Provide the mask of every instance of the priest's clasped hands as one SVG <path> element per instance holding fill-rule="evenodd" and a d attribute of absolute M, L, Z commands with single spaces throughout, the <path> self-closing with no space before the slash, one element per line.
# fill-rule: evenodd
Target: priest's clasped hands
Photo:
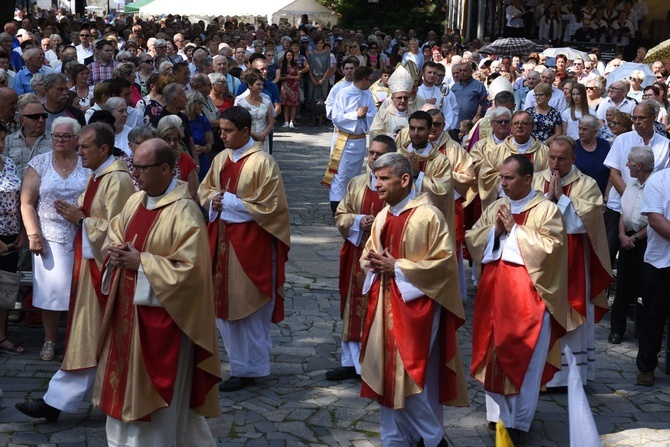
<path fill-rule="evenodd" d="M 379 274 L 390 276 L 395 276 L 395 259 L 391 255 L 388 249 L 386 247 L 380 255 L 374 251 L 369 251 L 366 260 L 368 261 L 367 266 L 372 272 Z"/>
<path fill-rule="evenodd" d="M 551 175 L 551 177 L 547 194 L 547 199 L 555 203 L 560 199 L 563 194 L 563 187 L 561 181 L 560 176 L 557 170 Z"/>
<path fill-rule="evenodd" d="M 509 209 L 505 204 L 501 204 L 498 210 L 497 217 L 495 225 L 495 238 L 499 237 L 503 232 L 508 233 L 512 230 L 515 224 L 515 221 Z"/>
<path fill-rule="evenodd" d="M 124 269 L 138 271 L 140 264 L 140 251 L 135 248 L 130 242 L 127 242 L 122 245 L 108 248 L 110 256 L 110 263 L 115 266 Z"/>

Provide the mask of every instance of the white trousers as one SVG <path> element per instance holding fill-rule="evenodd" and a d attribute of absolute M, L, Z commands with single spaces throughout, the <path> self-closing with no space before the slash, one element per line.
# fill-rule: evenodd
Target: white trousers
<path fill-rule="evenodd" d="M 428 362 L 424 389 L 421 393 L 407 397 L 405 401 L 405 407 L 401 409 L 391 409 L 380 405 L 380 419 L 382 446 L 387 447 L 405 447 L 414 445 L 423 438 L 425 447 L 435 447 L 444 439 L 443 416 L 443 408 L 439 401 L 439 360 L 440 356 L 439 349 L 434 349 L 434 343 L 438 330 L 440 314 L 440 306 L 436 305 L 433 321 L 433 326 L 431 338 L 431 347 Z"/>
<path fill-rule="evenodd" d="M 355 342 L 341 341 L 342 354 L 341 355 L 341 365 L 345 367 L 355 367 L 356 373 L 360 375 L 361 373 L 360 356 L 361 346 L 361 342 Z"/>
<path fill-rule="evenodd" d="M 251 315 L 242 319 L 232 321 L 228 320 L 216 319 L 216 323 L 224 341 L 224 345 L 230 361 L 231 376 L 240 377 L 264 377 L 270 375 L 270 350 L 272 343 L 270 336 L 270 326 L 275 300 L 273 299 Z"/>
<path fill-rule="evenodd" d="M 337 173 L 332 179 L 329 196 L 330 201 L 339 202 L 344 198 L 348 184 L 351 179 L 361 174 L 363 162 L 367 151 L 366 138 L 359 139 L 348 139 L 343 149 Z"/>
<path fill-rule="evenodd" d="M 58 370 L 49 382 L 48 389 L 43 399 L 47 404 L 64 412 L 69 413 L 77 413 L 82 402 L 91 401 L 97 370 L 97 368 L 89 368 L 87 369 L 68 371 Z"/>
<path fill-rule="evenodd" d="M 486 391 L 487 421 L 497 422 L 500 418 L 507 428 L 513 428 L 528 432 L 537 406 L 541 383 L 541 377 L 545 365 L 551 334 L 550 313 L 545 310 L 541 331 L 522 385 L 519 394 L 507 396 Z"/>
<path fill-rule="evenodd" d="M 203 416 L 197 414 L 189 408 L 194 359 L 194 344 L 182 333 L 174 393 L 170 406 L 151 413 L 151 422 L 126 422 L 107 416 L 106 430 L 109 447 L 188 447 L 193 446 L 216 447 L 216 443 Z"/>

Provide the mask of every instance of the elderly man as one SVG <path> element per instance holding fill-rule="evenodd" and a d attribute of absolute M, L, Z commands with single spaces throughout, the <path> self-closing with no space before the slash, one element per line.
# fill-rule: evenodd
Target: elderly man
<path fill-rule="evenodd" d="M 88 65 L 89 73 L 88 84 L 94 86 L 104 81 L 112 79 L 117 63 L 114 59 L 114 48 L 111 42 L 106 40 L 101 40 L 95 43 L 96 60 Z"/>
<path fill-rule="evenodd" d="M 239 88 L 241 83 L 239 79 L 230 75 L 228 72 L 228 59 L 226 56 L 218 55 L 213 57 L 213 67 L 215 73 L 219 73 L 225 76 L 228 83 L 230 93 L 231 92 L 237 92 Z"/>
<path fill-rule="evenodd" d="M 499 168 L 504 197 L 485 209 L 481 217 L 466 236 L 468 247 L 479 269 L 483 268 L 475 302 L 473 330 L 471 375 L 483 384 L 486 394 L 487 419 L 492 423 L 502 420 L 516 444 L 530 428 L 537 404 L 540 389 L 561 367 L 559 338 L 564 334 L 568 320 L 567 281 L 568 277 L 566 233 L 559 208 L 532 188 L 534 166 L 528 158 L 520 154 L 514 154 L 505 158 Z"/>
<path fill-rule="evenodd" d="M 527 108 L 525 105 L 526 98 L 529 92 L 534 91 L 534 89 L 540 82 L 541 76 L 539 72 L 532 70 L 526 76 L 526 80 L 525 85 L 521 87 L 517 90 L 514 93 L 516 108 L 515 110 L 524 110 Z"/>
<path fill-rule="evenodd" d="M 194 146 L 193 142 L 191 129 L 189 121 L 185 114 L 180 112 L 186 108 L 187 100 L 184 88 L 181 84 L 174 82 L 164 86 L 163 93 L 166 104 L 161 113 L 151 118 L 150 124 L 157 127 L 160 120 L 165 116 L 172 115 L 176 115 L 181 119 L 183 128 L 183 135 L 182 142 L 187 149 L 189 154 L 194 160 L 195 164 L 199 169 L 199 162 L 197 157 L 193 151 Z"/>
<path fill-rule="evenodd" d="M 638 371 L 636 380 L 639 385 L 650 386 L 654 385 L 654 371 L 658 364 L 658 355 L 661 349 L 663 340 L 665 323 L 670 307 L 670 302 L 667 298 L 670 274 L 670 207 L 670 171 L 664 169 L 650 176 L 644 187 L 641 213 L 648 218 L 647 235 L 647 244 L 644 256 L 644 262 L 642 278 L 637 278 L 642 287 L 642 303 L 640 315 L 638 332 L 639 338 L 639 348 L 636 361 Z"/>
<path fill-rule="evenodd" d="M 23 59 L 25 62 L 25 66 L 21 68 L 14 78 L 13 89 L 20 95 L 34 92 L 30 84 L 30 82 L 35 74 L 39 73 L 45 75 L 50 73 L 53 71 L 47 66 L 43 65 L 45 59 L 43 50 L 36 48 L 31 48 L 23 53 Z"/>
<path fill-rule="evenodd" d="M 367 172 L 356 177 L 349 183 L 345 197 L 340 203 L 335 214 L 336 224 L 341 235 L 345 240 L 340 253 L 340 275 L 339 280 L 340 302 L 340 315 L 343 320 L 341 366 L 325 373 L 326 379 L 337 381 L 357 377 L 361 372 L 359 357 L 362 338 L 366 319 L 365 314 L 367 307 L 367 295 L 362 293 L 362 283 L 360 279 L 363 275 L 360 263 L 362 252 L 368 239 L 374 218 L 386 204 L 379 196 L 375 187 L 376 179 L 372 170 L 375 161 L 384 154 L 396 151 L 396 145 L 392 138 L 386 135 L 378 135 L 371 142 L 368 154 Z"/>
<path fill-rule="evenodd" d="M 337 132 L 331 150 L 330 159 L 322 183 L 330 188 L 329 198 L 333 215 L 344 195 L 349 181 L 360 173 L 366 150 L 366 136 L 369 132 L 377 110 L 369 89 L 371 82 L 372 69 L 368 67 L 357 67 L 354 74 L 353 84 L 342 89 L 337 96 L 332 112 L 332 120 Z"/>
<path fill-rule="evenodd" d="M 8 134 L 16 132 L 22 127 L 17 116 L 18 95 L 15 90 L 8 87 L 0 87 L 0 121 L 7 129 Z"/>
<path fill-rule="evenodd" d="M 235 391 L 252 385 L 257 377 L 270 375 L 270 323 L 283 320 L 284 269 L 290 245 L 288 208 L 280 170 L 274 158 L 264 152 L 261 144 L 250 139 L 251 116 L 245 108 L 235 106 L 223 112 L 220 119 L 221 135 L 227 148 L 215 158 L 198 191 L 198 195 L 203 206 L 209 213 L 210 250 L 213 261 L 215 309 L 217 326 L 221 333 L 230 361 L 231 377 L 218 387 L 223 392 Z"/>
<path fill-rule="evenodd" d="M 462 301 L 455 292 L 457 283 L 453 238 L 441 212 L 433 206 L 427 194 L 419 194 L 412 186 L 413 171 L 409 159 L 399 154 L 386 154 L 378 159 L 373 166 L 379 197 L 388 204 L 375 218 L 361 261 L 362 266 L 368 270 L 362 292 L 369 293 L 366 324 L 361 352 L 362 396 L 376 399 L 380 405 L 381 435 L 383 445 L 415 445 L 419 443 L 430 447 L 445 446 L 442 405 L 467 406 L 469 402 L 464 380 L 456 330 L 465 321 Z"/>
<path fill-rule="evenodd" d="M 370 138 L 373 139 L 378 135 L 387 135 L 394 139 L 397 137 L 401 130 L 407 128 L 408 124 L 408 108 L 410 97 L 414 82 L 409 73 L 400 65 L 393 74 L 389 77 L 388 85 L 391 93 L 392 105 L 388 107 L 382 108 L 377 112 L 370 128 Z"/>
<path fill-rule="evenodd" d="M 632 303 L 638 308 L 637 299 L 641 294 L 639 282 L 643 274 L 644 255 L 647 247 L 647 216 L 641 213 L 644 188 L 648 179 L 654 171 L 654 153 L 650 148 L 642 146 L 632 148 L 628 156 L 626 166 L 629 170 L 632 179 L 627 185 L 621 197 L 621 217 L 619 223 L 619 238 L 621 245 L 617 262 L 616 294 L 611 307 L 610 322 L 611 327 L 608 342 L 612 344 L 621 344 L 626 330 L 626 321 L 629 307 Z M 636 320 L 639 319 L 639 307 Z"/>
<path fill-rule="evenodd" d="M 548 84 L 552 87 L 552 95 L 548 105 L 558 110 L 560 114 L 569 107 L 565 99 L 565 96 L 562 90 L 552 85 L 555 79 L 555 74 L 553 70 L 549 69 L 544 69 L 540 75 L 540 82 Z M 531 89 L 527 94 L 524 104 L 525 109 L 536 106 L 535 91 Z"/>
<path fill-rule="evenodd" d="M 532 187 L 557 205 L 563 216 L 567 235 L 568 257 L 567 269 L 571 272 L 568 281 L 568 300 L 569 300 L 567 333 L 561 340 L 562 345 L 568 345 L 576 358 L 577 367 L 583 383 L 595 379 L 595 325 L 609 309 L 605 293 L 612 280 L 608 249 L 602 210 L 603 202 L 600 190 L 595 180 L 584 174 L 573 164 L 576 158 L 576 149 L 574 140 L 567 136 L 559 136 L 548 146 L 549 169 L 535 174 Z M 568 383 L 568 367 L 556 373 L 551 381 L 547 383 L 547 387 L 566 387 Z M 568 361 L 564 358 L 561 365 L 567 365 Z"/>
<path fill-rule="evenodd" d="M 628 155 L 633 147 L 640 146 L 649 146 L 654 154 L 654 172 L 659 171 L 668 167 L 668 160 L 670 140 L 654 132 L 654 122 L 656 114 L 652 105 L 646 103 L 635 106 L 632 114 L 634 130 L 620 135 L 615 140 L 603 164 L 610 168 L 610 180 L 613 186 L 610 190 L 604 214 L 610 253 L 610 260 L 612 264 L 620 247 L 619 230 L 619 223 L 621 211 L 621 195 L 632 178 L 626 164 Z"/>
<path fill-rule="evenodd" d="M 202 112 L 209 121 L 211 126 L 218 131 L 219 123 L 219 112 L 210 96 L 210 94 L 212 87 L 212 82 L 209 75 L 206 75 L 199 73 L 192 78 L 190 84 L 192 89 L 202 94 L 205 100 L 202 108 Z M 216 131 L 215 132 L 215 139 L 216 137 Z"/>
<path fill-rule="evenodd" d="M 605 117 L 607 109 L 614 107 L 625 113 L 631 114 L 636 104 L 635 100 L 628 98 L 627 96 L 629 89 L 629 85 L 617 80 L 608 87 L 608 96 L 599 105 L 596 115 L 600 122 L 602 127 L 605 123 Z"/>
<path fill-rule="evenodd" d="M 47 119 L 47 114 L 41 103 L 36 99 L 23 101 L 19 108 L 19 120 L 21 124 L 20 130 L 6 136 L 5 143 L 7 154 L 12 160 L 16 166 L 21 178 L 23 178 L 28 167 L 28 163 L 36 156 L 53 150 L 50 132 L 47 129 L 46 123 Z"/>
<path fill-rule="evenodd" d="M 480 180 L 480 171 L 481 165 L 485 158 L 501 143 L 510 135 L 512 113 L 508 107 L 496 107 L 487 113 L 486 117 L 480 123 L 485 120 L 489 123 L 489 127 L 486 138 L 479 138 L 474 145 L 471 146 L 469 154 L 472 158 L 478 185 Z"/>
<path fill-rule="evenodd" d="M 512 116 L 511 121 L 512 135 L 508 137 L 493 150 L 487 153 L 480 166 L 478 187 L 483 211 L 497 199 L 505 196 L 504 190 L 501 186 L 500 168 L 506 158 L 514 154 L 520 154 L 529 159 L 533 167 L 534 173 L 548 168 L 548 161 L 547 157 L 548 147 L 535 138 L 532 134 L 534 123 L 529 113 L 524 111 L 517 111 Z"/>
<path fill-rule="evenodd" d="M 84 113 L 78 108 L 68 104 L 68 85 L 67 77 L 63 74 L 57 73 L 53 73 L 46 76 L 43 84 L 45 92 L 46 101 L 44 104 L 44 108 L 48 115 L 46 124 L 47 128 L 51 128 L 52 122 L 58 117 L 63 116 L 75 119 L 79 122 L 82 127 L 86 125 Z"/>
<path fill-rule="evenodd" d="M 61 368 L 50 380 L 47 393 L 40 399 L 15 405 L 19 411 L 33 418 L 44 418 L 50 422 L 57 420 L 61 412 L 76 413 L 81 403 L 92 395 L 97 368 L 97 345 L 106 298 L 101 291 L 101 270 L 104 259 L 102 248 L 110 220 L 119 213 L 131 195 L 136 192 L 124 161 L 113 157 L 114 141 L 114 132 L 107 124 L 96 123 L 86 127 L 80 133 L 78 123 L 73 120 L 72 138 L 78 138 L 78 151 L 84 167 L 92 170 L 93 174 L 77 205 L 57 200 L 55 204 L 56 212 L 77 229 L 74 246 L 75 255 L 69 317 L 66 332 L 67 343 Z"/>
<path fill-rule="evenodd" d="M 471 153 L 476 143 L 480 141 L 488 138 L 493 131 L 493 125 L 491 122 L 493 111 L 500 108 L 505 108 L 510 112 L 509 117 L 515 109 L 515 97 L 513 93 L 505 89 L 493 95 L 493 102 L 486 115 L 475 124 L 469 133 L 467 139 L 468 143 L 466 149 Z M 472 154 L 475 158 L 474 162 L 477 164 L 480 160 L 473 154 Z M 508 134 L 505 137 L 509 135 L 509 121 L 507 127 Z"/>
<path fill-rule="evenodd" d="M 103 249 L 109 252 L 109 261 L 104 267 L 101 293 L 109 295 L 100 330 L 100 359 L 93 402 L 107 415 L 106 429 L 108 444 L 130 446 L 175 445 L 178 440 L 186 440 L 193 445 L 212 446 L 216 444 L 202 416 L 213 417 L 220 414 L 216 384 L 220 379 L 220 363 L 213 315 L 212 274 L 206 228 L 198 205 L 192 200 L 186 184 L 172 178 L 176 161 L 174 151 L 161 139 L 149 139 L 134 151 L 132 174 L 141 190 L 127 201 L 119 215 L 111 220 Z"/>

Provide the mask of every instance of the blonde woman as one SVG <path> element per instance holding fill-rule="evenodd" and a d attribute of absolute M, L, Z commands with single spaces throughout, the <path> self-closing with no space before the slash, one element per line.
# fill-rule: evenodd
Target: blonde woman
<path fill-rule="evenodd" d="M 642 99 L 644 92 L 642 85 L 645 79 L 645 74 L 640 70 L 636 70 L 631 73 L 630 79 L 630 88 L 627 96 L 633 99 L 639 103 Z"/>

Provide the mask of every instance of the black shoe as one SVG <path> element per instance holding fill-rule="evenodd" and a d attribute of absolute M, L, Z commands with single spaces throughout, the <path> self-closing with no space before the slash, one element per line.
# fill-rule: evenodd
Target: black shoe
<path fill-rule="evenodd" d="M 360 376 L 356 373 L 355 367 L 352 366 L 348 367 L 339 367 L 330 371 L 326 372 L 325 376 L 327 380 L 336 381 L 344 380 L 352 378 L 356 378 Z"/>
<path fill-rule="evenodd" d="M 448 445 L 447 441 L 443 438 L 437 446 L 438 447 L 448 447 Z M 424 443 L 423 439 L 422 439 L 418 442 L 417 447 L 425 447 L 425 443 Z"/>
<path fill-rule="evenodd" d="M 608 342 L 611 344 L 621 344 L 622 342 L 622 335 L 617 333 L 610 333 L 608 338 Z"/>
<path fill-rule="evenodd" d="M 490 421 L 487 425 L 488 429 L 495 431 L 496 431 L 497 427 L 495 426 L 497 426 L 496 422 Z"/>
<path fill-rule="evenodd" d="M 44 418 L 48 422 L 55 422 L 58 420 L 61 410 L 60 410 L 49 405 L 42 399 L 39 399 L 28 402 L 20 403 L 15 403 L 15 408 L 22 413 L 34 419 Z"/>
<path fill-rule="evenodd" d="M 219 391 L 224 392 L 236 391 L 242 389 L 255 383 L 255 378 L 251 377 L 239 377 L 231 376 L 231 377 L 219 385 Z"/>
<path fill-rule="evenodd" d="M 524 438 L 524 432 L 521 430 L 512 428 L 508 428 L 507 430 L 510 437 L 515 446 L 520 445 Z"/>

